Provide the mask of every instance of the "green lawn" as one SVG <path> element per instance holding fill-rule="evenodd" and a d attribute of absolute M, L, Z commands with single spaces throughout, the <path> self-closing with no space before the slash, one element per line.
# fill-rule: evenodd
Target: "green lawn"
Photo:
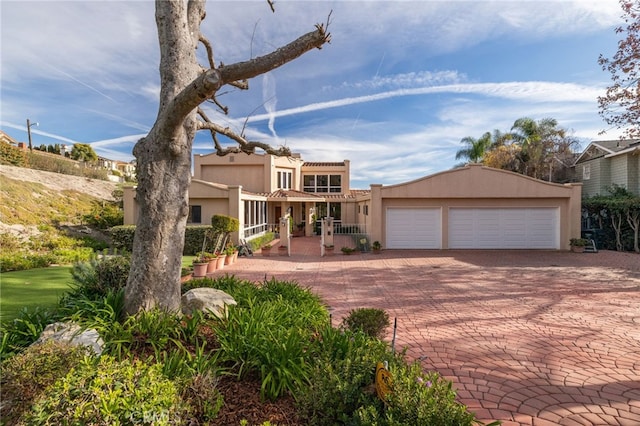
<path fill-rule="evenodd" d="M 2 273 L 0 277 L 0 321 L 4 321 L 14 319 L 23 307 L 32 308 L 36 306 L 49 307 L 54 307 L 63 293 L 68 290 L 72 279 L 70 272 L 71 266 L 52 267 Z M 185 267 L 190 267 L 194 256 L 184 256 L 181 263 Z"/>
<path fill-rule="evenodd" d="M 0 277 L 0 321 L 4 321 L 14 319 L 23 307 L 32 308 L 36 306 L 49 307 L 54 307 L 63 293 L 68 290 L 72 279 L 70 272 L 72 266 L 58 266 L 2 273 Z"/>

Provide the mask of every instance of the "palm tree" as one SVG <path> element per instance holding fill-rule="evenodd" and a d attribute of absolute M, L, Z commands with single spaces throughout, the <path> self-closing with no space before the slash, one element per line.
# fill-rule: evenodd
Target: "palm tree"
<path fill-rule="evenodd" d="M 486 132 L 478 139 L 468 136 L 462 139 L 461 138 L 461 143 L 466 145 L 466 148 L 460 149 L 455 156 L 456 160 L 463 159 L 468 159 L 469 162 L 476 163 L 481 162 L 485 154 L 492 144 L 491 132 Z"/>
<path fill-rule="evenodd" d="M 518 159 L 522 168 L 521 173 L 536 178 L 542 178 L 545 171 L 549 169 L 550 165 L 557 147 L 565 138 L 566 134 L 564 129 L 558 128 L 557 120 L 550 118 L 546 118 L 536 121 L 528 117 L 524 117 L 516 120 L 511 129 L 511 134 L 513 141 L 521 147 Z"/>

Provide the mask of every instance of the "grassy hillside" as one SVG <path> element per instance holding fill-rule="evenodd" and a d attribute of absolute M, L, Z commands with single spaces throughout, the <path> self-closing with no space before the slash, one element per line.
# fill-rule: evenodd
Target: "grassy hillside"
<path fill-rule="evenodd" d="M 92 196 L 73 190 L 65 190 L 59 191 L 48 188 L 41 184 L 37 183 L 15 180 L 0 174 L 0 197 L 2 201 L 0 205 L 0 220 L 6 225 L 35 225 L 61 223 L 80 223 L 81 216 L 90 212 L 92 203 L 100 200 Z"/>

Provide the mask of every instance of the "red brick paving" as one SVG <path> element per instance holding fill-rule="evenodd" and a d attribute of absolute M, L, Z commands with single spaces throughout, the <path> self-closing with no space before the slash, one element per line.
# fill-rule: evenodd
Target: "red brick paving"
<path fill-rule="evenodd" d="M 379 255 L 364 253 L 347 256 L 337 250 L 334 256 L 320 257 L 320 243 L 318 237 L 292 238 L 292 257 L 241 257 L 237 263 L 226 268 L 226 272 L 240 278 L 256 281 L 273 277 L 284 280 L 294 280 L 318 293 L 331 309 L 334 325 L 351 309 L 362 307 L 382 308 L 398 320 L 396 349 L 407 348 L 408 358 L 420 360 L 425 369 L 435 370 L 454 383 L 460 401 L 483 421 L 502 420 L 504 426 L 589 425 L 640 425 L 640 255 L 605 251 L 581 254 L 547 251 L 384 251 Z"/>

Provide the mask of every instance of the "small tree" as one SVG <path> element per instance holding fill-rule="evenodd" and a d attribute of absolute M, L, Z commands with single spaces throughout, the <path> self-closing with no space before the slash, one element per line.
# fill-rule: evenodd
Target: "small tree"
<path fill-rule="evenodd" d="M 604 71 L 611 73 L 612 85 L 608 87 L 604 96 L 598 97 L 599 113 L 607 124 L 619 129 L 624 128 L 624 134 L 630 138 L 640 138 L 640 63 L 638 59 L 640 55 L 640 0 L 620 0 L 625 24 L 616 27 L 616 33 L 623 34 L 627 36 L 618 42 L 618 50 L 612 58 L 607 58 L 600 54 L 598 61 Z"/>
<path fill-rule="evenodd" d="M 596 217 L 602 228 L 605 228 L 605 224 L 609 224 L 615 236 L 615 242 L 616 250 L 620 251 L 624 250 L 624 234 L 630 230 L 633 236 L 633 250 L 640 253 L 640 198 L 621 186 L 614 185 L 608 189 L 609 195 L 599 195 L 584 199 L 582 204 L 584 209 L 591 215 Z M 625 228 L 626 224 L 630 228 Z"/>
<path fill-rule="evenodd" d="M 94 162 L 98 160 L 98 157 L 93 148 L 88 144 L 77 143 L 73 145 L 71 153 L 71 157 L 73 160 L 90 162 Z M 58 148 L 58 155 L 60 152 Z"/>

